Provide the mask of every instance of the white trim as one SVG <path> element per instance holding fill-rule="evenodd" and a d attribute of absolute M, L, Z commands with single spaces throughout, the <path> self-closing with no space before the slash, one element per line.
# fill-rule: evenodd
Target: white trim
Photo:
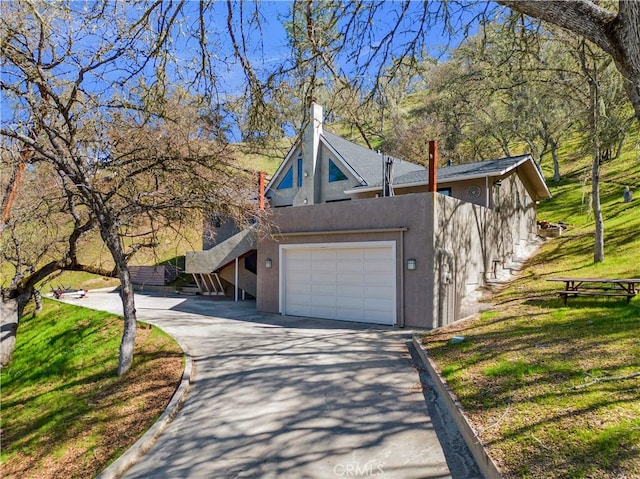
<path fill-rule="evenodd" d="M 393 309 L 393 326 L 397 325 L 398 314 L 397 289 L 398 266 L 397 257 L 397 241 L 392 240 L 388 241 L 372 241 L 350 242 L 314 243 L 288 244 L 279 244 L 279 314 L 286 315 L 285 279 L 286 265 L 286 250 L 316 249 L 359 249 L 389 247 L 391 250 L 391 256 L 393 260 L 393 267 L 395 273 L 392 279 L 392 285 L 393 303 L 395 306 Z M 401 269 L 400 274 L 404 273 Z"/>
<path fill-rule="evenodd" d="M 289 151 L 289 152 L 279 166 L 269 182 L 266 186 L 264 191 L 265 197 L 267 193 L 272 188 L 276 181 L 279 175 L 293 156 L 299 146 L 301 148 L 302 141 L 301 140 L 295 144 Z M 297 184 L 294 179 L 294 184 Z"/>

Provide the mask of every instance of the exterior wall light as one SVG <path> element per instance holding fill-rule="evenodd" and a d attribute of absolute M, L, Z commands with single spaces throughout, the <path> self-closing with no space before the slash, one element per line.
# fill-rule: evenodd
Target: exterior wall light
<path fill-rule="evenodd" d="M 269 269 L 272 268 L 272 260 L 269 258 L 268 257 L 265 261 L 265 268 Z"/>
<path fill-rule="evenodd" d="M 407 269 L 410 270 L 416 270 L 416 264 L 417 266 L 416 259 L 408 259 L 407 262 Z"/>

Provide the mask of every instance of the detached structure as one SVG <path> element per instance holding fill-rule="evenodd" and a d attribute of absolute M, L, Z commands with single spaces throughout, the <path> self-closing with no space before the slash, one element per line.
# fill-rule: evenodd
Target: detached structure
<path fill-rule="evenodd" d="M 430 152 L 430 168 L 390 158 L 324 131 L 321 106 L 312 105 L 312 119 L 301 141 L 293 147 L 266 187 L 265 195 L 273 211 L 274 228 L 271 237 L 253 238 L 233 253 L 224 254 L 226 242 L 238 242 L 238 236 L 219 242 L 212 250 L 187 254 L 187 272 L 217 274 L 228 277 L 233 269 L 234 283 L 257 298 L 257 310 L 282 314 L 425 328 L 434 328 L 464 317 L 463 298 L 517 257 L 527 255 L 536 236 L 536 202 L 551 197 L 544 180 L 530 154 L 436 169 L 436 149 Z M 254 254 L 255 274 L 249 272 L 245 262 Z"/>

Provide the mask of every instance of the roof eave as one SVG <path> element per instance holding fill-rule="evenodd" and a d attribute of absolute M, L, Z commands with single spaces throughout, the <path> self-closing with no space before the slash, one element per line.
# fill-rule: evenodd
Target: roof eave
<path fill-rule="evenodd" d="M 290 159 L 297 148 L 301 144 L 301 140 L 300 140 L 294 144 L 289 151 L 281 163 L 269 182 L 266 186 L 264 192 L 265 197 L 268 191 L 269 192 L 273 186 L 278 176 L 282 171 L 287 163 L 289 163 Z"/>

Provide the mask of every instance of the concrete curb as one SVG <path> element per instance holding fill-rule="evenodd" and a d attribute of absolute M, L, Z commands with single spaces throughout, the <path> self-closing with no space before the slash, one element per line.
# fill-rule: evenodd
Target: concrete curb
<path fill-rule="evenodd" d="M 431 377 L 439 395 L 442 397 L 461 434 L 473 456 L 483 476 L 488 479 L 501 479 L 503 477 L 493 459 L 489 456 L 481 441 L 473 429 L 465 415 L 462 406 L 455 395 L 451 390 L 445 380 L 439 373 L 434 364 L 429 357 L 418 336 L 414 334 L 412 341 L 426 369 Z"/>
<path fill-rule="evenodd" d="M 174 338 L 185 354 L 185 366 L 180 383 L 172 397 L 167 407 L 157 420 L 129 449 L 98 475 L 94 479 L 116 479 L 120 477 L 143 455 L 150 449 L 160 435 L 166 428 L 175 416 L 186 399 L 192 378 L 193 368 L 193 363 L 191 355 L 187 347 L 183 344 L 178 339 Z M 159 326 L 152 325 L 161 329 Z"/>

